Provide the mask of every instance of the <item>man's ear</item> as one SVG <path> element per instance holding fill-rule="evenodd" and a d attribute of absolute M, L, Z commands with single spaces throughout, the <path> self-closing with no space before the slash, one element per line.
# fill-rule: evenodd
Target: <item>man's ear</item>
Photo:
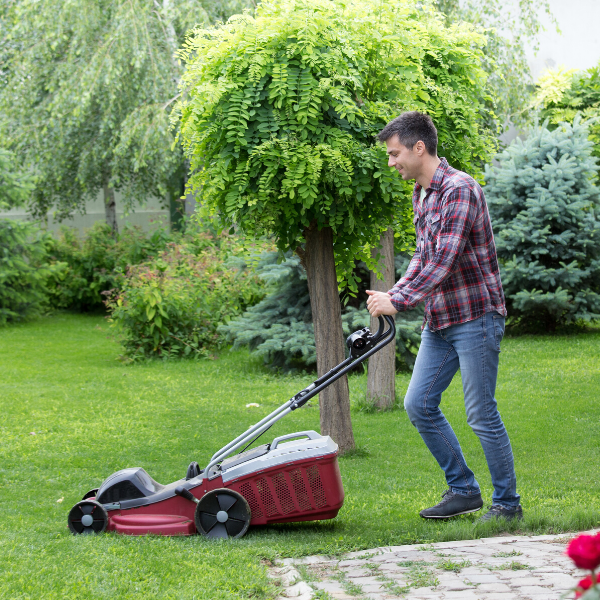
<path fill-rule="evenodd" d="M 426 151 L 426 148 L 424 142 L 420 140 L 416 142 L 414 149 L 419 157 L 423 156 Z"/>

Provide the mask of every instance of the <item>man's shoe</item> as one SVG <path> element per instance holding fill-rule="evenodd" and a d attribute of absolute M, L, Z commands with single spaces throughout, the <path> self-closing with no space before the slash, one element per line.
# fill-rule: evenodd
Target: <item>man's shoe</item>
<path fill-rule="evenodd" d="M 498 505 L 494 505 L 490 506 L 488 512 L 477 520 L 478 523 L 488 522 L 495 519 L 508 521 L 517 520 L 523 520 L 523 514 L 522 507 L 519 503 L 518 507 L 508 508 Z"/>
<path fill-rule="evenodd" d="M 455 493 L 448 489 L 443 493 L 441 502 L 431 508 L 425 509 L 420 512 L 421 517 L 429 519 L 444 519 L 464 514 L 475 512 L 481 509 L 483 505 L 481 494 L 470 496 L 463 496 Z"/>

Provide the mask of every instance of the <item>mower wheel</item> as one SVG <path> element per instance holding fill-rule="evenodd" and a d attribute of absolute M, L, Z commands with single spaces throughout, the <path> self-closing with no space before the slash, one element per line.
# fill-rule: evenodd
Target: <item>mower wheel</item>
<path fill-rule="evenodd" d="M 195 514 L 195 522 L 198 532 L 208 538 L 218 538 L 225 539 L 242 537 L 246 532 L 249 526 L 251 518 L 251 513 L 248 503 L 242 495 L 235 491 L 225 488 L 220 488 L 209 492 L 202 497 L 196 507 Z"/>
<path fill-rule="evenodd" d="M 99 488 L 95 488 L 90 490 L 82 497 L 82 500 L 87 500 L 85 499 L 96 497 Z"/>
<path fill-rule="evenodd" d="M 106 529 L 108 522 L 108 514 L 104 507 L 99 503 L 93 500 L 83 500 L 74 505 L 68 516 L 68 524 L 69 528 L 73 534 L 82 534 L 87 535 L 101 533 Z"/>

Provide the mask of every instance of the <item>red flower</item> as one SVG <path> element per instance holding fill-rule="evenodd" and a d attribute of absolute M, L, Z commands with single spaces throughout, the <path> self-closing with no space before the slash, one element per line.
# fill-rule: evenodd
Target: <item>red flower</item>
<path fill-rule="evenodd" d="M 571 541 L 568 546 L 566 552 L 578 568 L 589 570 L 593 570 L 600 565 L 600 533 L 594 536 L 590 535 L 581 535 Z"/>
<path fill-rule="evenodd" d="M 593 583 L 591 576 L 587 576 L 579 582 L 576 588 L 575 593 L 575 600 L 581 597 L 585 591 L 591 588 Z"/>

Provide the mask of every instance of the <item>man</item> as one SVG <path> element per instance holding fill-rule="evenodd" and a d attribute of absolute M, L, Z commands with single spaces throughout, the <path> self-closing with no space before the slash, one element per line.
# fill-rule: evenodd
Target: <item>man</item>
<path fill-rule="evenodd" d="M 421 511 L 421 517 L 443 519 L 480 510 L 483 504 L 479 485 L 465 461 L 458 439 L 439 407 L 443 395 L 459 368 L 462 376 L 467 421 L 482 443 L 494 488 L 492 507 L 480 520 L 523 518 L 517 492 L 512 449 L 494 397 L 506 312 L 491 224 L 483 191 L 473 178 L 449 166 L 446 160 L 437 156 L 437 131 L 430 117 L 418 112 L 406 112 L 387 124 L 377 137 L 386 143 L 389 162 L 405 180 L 416 179 L 413 198 L 417 244 L 415 253 L 405 274 L 388 293 L 369 291 L 368 308 L 372 316 L 389 315 L 412 308 L 420 302 L 425 301 L 425 316 L 421 344 L 405 399 L 407 414 L 445 474 L 448 488 L 437 505 Z"/>

